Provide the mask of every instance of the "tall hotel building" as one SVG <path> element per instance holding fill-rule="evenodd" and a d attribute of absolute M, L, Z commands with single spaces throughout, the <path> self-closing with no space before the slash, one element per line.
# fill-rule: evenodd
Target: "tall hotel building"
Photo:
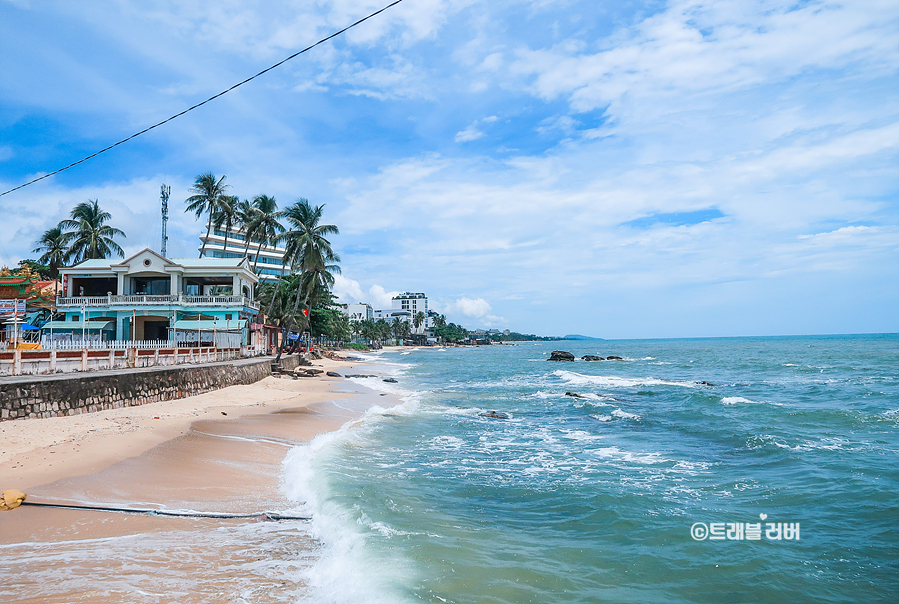
<path fill-rule="evenodd" d="M 201 245 L 198 250 L 202 248 L 202 242 L 206 243 L 205 256 L 215 258 L 242 258 L 246 250 L 251 268 L 255 262 L 257 273 L 261 281 L 275 280 L 282 274 L 282 268 L 285 275 L 290 272 L 290 267 L 283 264 L 283 258 L 286 250 L 282 247 L 264 245 L 259 250 L 259 243 L 255 240 L 251 241 L 248 249 L 246 249 L 247 241 L 245 234 L 232 227 L 228 232 L 227 241 L 227 249 L 225 249 L 225 226 L 218 228 L 213 225 L 208 238 L 205 232 L 200 234 Z M 259 257 L 256 262 L 257 252 Z"/>

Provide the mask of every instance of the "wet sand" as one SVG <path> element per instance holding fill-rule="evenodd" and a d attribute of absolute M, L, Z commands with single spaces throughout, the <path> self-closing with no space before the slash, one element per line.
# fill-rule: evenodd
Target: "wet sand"
<path fill-rule="evenodd" d="M 248 386 L 237 386 L 185 399 L 73 417 L 0 423 L 0 489 L 17 488 L 27 492 L 31 501 L 210 512 L 243 513 L 267 511 L 302 515 L 302 502 L 287 502 L 279 488 L 281 463 L 288 450 L 361 416 L 369 407 L 399 402 L 340 378 L 270 379 Z M 302 569 L 315 554 L 315 543 L 306 535 L 303 521 L 268 522 L 257 519 L 216 519 L 180 518 L 24 506 L 0 516 L 0 598 L 10 602 L 293 602 L 303 592 Z M 314 362 L 324 370 L 373 373 L 372 368 L 354 369 L 360 364 L 327 360 Z"/>

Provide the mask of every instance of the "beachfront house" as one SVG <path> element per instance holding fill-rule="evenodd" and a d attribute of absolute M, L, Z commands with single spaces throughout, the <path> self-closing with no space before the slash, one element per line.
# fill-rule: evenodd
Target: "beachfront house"
<path fill-rule="evenodd" d="M 246 345 L 249 341 L 248 320 L 258 314 L 259 306 L 254 300 L 254 288 L 259 279 L 246 258 L 168 259 L 148 248 L 126 259 L 86 260 L 74 266 L 61 268 L 62 290 L 57 300 L 57 318 L 42 326 L 42 337 L 55 339 L 124 340 L 175 340 L 179 342 L 202 342 L 222 339 L 217 334 L 236 334 L 227 339 L 234 344 Z"/>

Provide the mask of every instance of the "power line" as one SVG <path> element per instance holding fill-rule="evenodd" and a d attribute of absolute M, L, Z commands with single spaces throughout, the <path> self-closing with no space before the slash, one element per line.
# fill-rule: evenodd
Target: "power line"
<path fill-rule="evenodd" d="M 248 78 L 168 118 L 150 126 L 130 136 L 104 148 L 90 155 L 57 170 L 39 177 L 1 193 L 0 197 L 66 170 L 80 164 L 173 120 L 216 99 L 287 62 L 300 55 L 340 35 L 362 23 L 372 18 L 403 1 L 404 0 L 396 0 L 391 3 L 334 33 L 295 53 Z"/>

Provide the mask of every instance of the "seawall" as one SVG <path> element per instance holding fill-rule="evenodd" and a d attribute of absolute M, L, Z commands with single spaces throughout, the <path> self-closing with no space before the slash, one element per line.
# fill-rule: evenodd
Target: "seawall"
<path fill-rule="evenodd" d="M 271 358 L 264 357 L 228 362 L 123 370 L 41 376 L 25 376 L 0 379 L 0 421 L 27 418 L 42 418 L 74 415 L 187 397 L 234 385 L 251 384 L 271 375 Z M 282 366 L 287 370 L 298 366 L 299 356 L 282 357 Z"/>

